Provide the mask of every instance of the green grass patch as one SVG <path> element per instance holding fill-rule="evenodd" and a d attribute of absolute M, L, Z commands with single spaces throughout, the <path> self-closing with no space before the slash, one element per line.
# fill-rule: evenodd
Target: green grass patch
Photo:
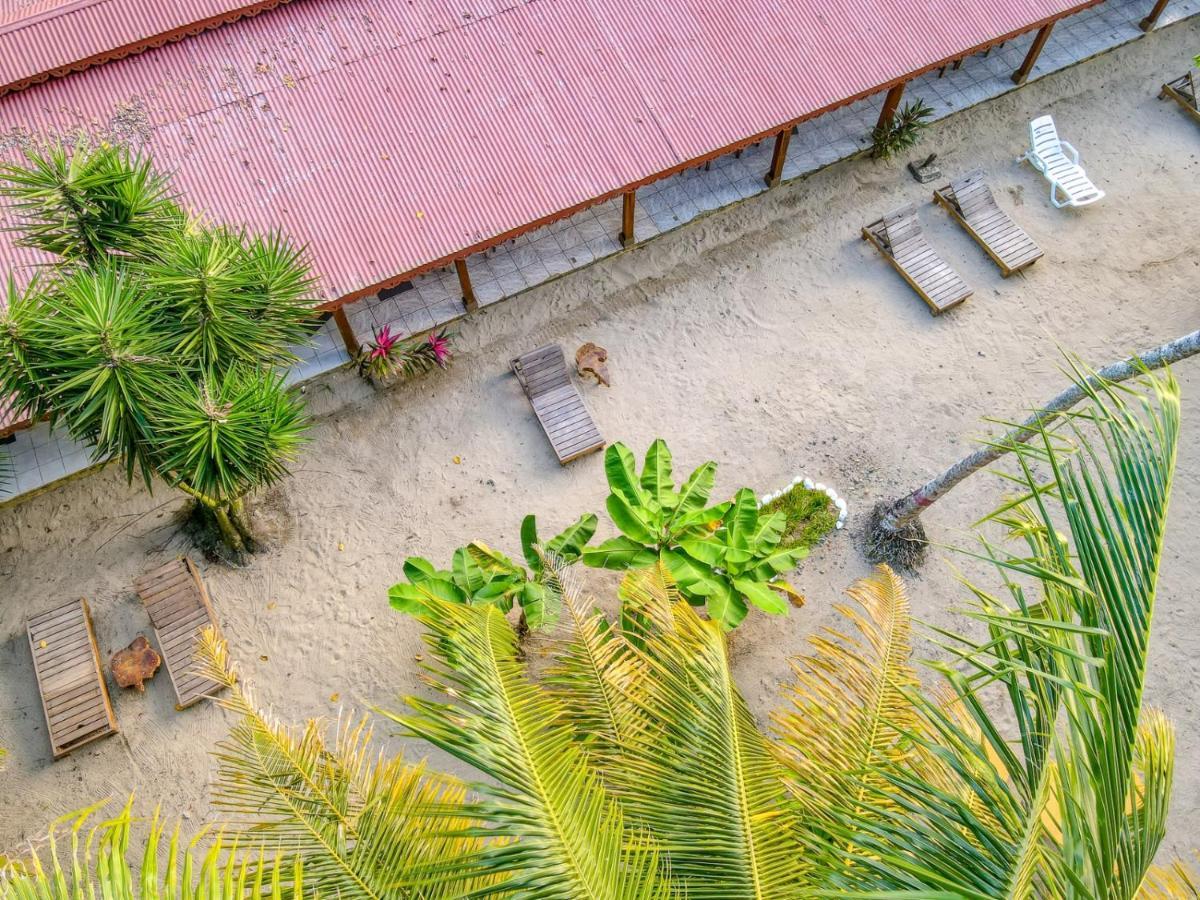
<path fill-rule="evenodd" d="M 763 512 L 782 511 L 786 518 L 782 546 L 787 548 L 800 547 L 810 549 L 820 542 L 824 536 L 835 529 L 838 517 L 838 510 L 831 498 L 823 492 L 809 489 L 798 484 L 764 506 Z"/>

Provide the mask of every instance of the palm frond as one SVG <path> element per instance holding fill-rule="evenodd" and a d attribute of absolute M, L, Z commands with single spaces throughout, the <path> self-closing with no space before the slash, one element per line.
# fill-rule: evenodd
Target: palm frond
<path fill-rule="evenodd" d="M 854 862 L 842 870 L 843 885 L 862 890 L 952 891 L 968 897 L 1079 896 L 1132 897 L 1162 838 L 1173 742 L 1164 720 L 1155 712 L 1139 718 L 1149 632 L 1178 435 L 1179 389 L 1170 374 L 1146 377 L 1132 387 L 1088 388 L 1090 406 L 1068 419 L 1074 450 L 1067 453 L 1047 439 L 1038 448 L 1015 450 L 1026 494 L 997 519 L 1026 541 L 1028 553 L 1020 556 L 985 544 L 1012 598 L 1011 605 L 974 586 L 976 606 L 969 614 L 987 627 L 985 641 L 940 631 L 957 664 L 939 664 L 958 712 L 914 695 L 922 720 L 912 737 L 922 749 L 920 764 L 885 762 L 872 772 L 891 786 L 873 804 L 879 820 L 864 827 L 847 804 L 833 833 L 854 845 Z M 958 784 L 929 776 L 928 757 L 938 760 Z M 995 711 L 1016 722 L 1018 740 L 1012 742 Z M 1052 486 L 1034 474 L 1039 468 L 1050 471 Z M 1028 587 L 1037 586 L 1041 596 L 1031 600 Z"/>
<path fill-rule="evenodd" d="M 1185 900 L 1185 898 L 1200 898 L 1200 871 L 1196 865 L 1189 865 L 1183 861 L 1176 859 L 1168 866 L 1152 866 L 1148 871 L 1136 895 L 1137 900 Z M 1200 854 L 1197 854 L 1195 863 L 1200 864 Z"/>
<path fill-rule="evenodd" d="M 597 761 L 602 775 L 608 768 L 607 762 L 617 766 L 625 748 L 645 727 L 638 705 L 631 699 L 631 694 L 646 690 L 645 663 L 632 648 L 621 631 L 613 625 L 600 610 L 586 610 L 574 571 L 547 557 L 544 562 L 548 585 L 561 599 L 565 634 L 557 644 L 555 656 L 542 681 L 560 701 L 564 718 L 574 730 L 576 738 Z"/>
<path fill-rule="evenodd" d="M 837 610 L 855 630 L 851 637 L 830 629 L 810 639 L 811 653 L 792 661 L 795 682 L 786 690 L 792 706 L 775 714 L 773 723 L 783 752 L 780 756 L 793 774 L 788 783 L 809 815 L 822 816 L 832 803 L 843 804 L 848 796 L 865 799 L 869 790 L 875 798 L 882 784 L 870 769 L 886 760 L 901 760 L 913 751 L 904 733 L 915 727 L 917 717 L 907 692 L 917 687 L 916 673 L 911 664 L 911 625 L 909 600 L 902 580 L 889 568 L 881 564 L 872 576 L 858 580 L 847 592 L 854 606 L 838 605 Z"/>
<path fill-rule="evenodd" d="M 109 900 L 243 900 L 248 896 L 265 897 L 302 896 L 305 888 L 300 870 L 285 854 L 267 855 L 260 846 L 241 847 L 237 840 L 216 834 L 201 853 L 194 844 L 181 848 L 178 827 L 168 836 L 157 813 L 151 821 L 139 859 L 132 854 L 134 820 L 130 801 L 116 817 L 94 822 L 103 803 L 66 816 L 52 825 L 43 847 L 32 849 L 26 858 L 13 860 L 0 869 L 0 898 L 7 900 L 77 900 L 99 896 Z"/>
<path fill-rule="evenodd" d="M 505 876 L 490 893 L 543 898 L 644 898 L 673 896 L 669 885 L 659 876 L 659 851 L 644 835 L 628 826 L 621 806 L 608 795 L 585 750 L 576 741 L 559 699 L 531 680 L 518 655 L 516 634 L 496 607 L 453 604 L 430 599 L 418 617 L 427 628 L 426 641 L 437 661 L 427 665 L 429 685 L 453 701 L 446 704 L 414 697 L 407 698 L 409 713 L 385 713 L 413 736 L 423 738 L 485 774 L 492 782 L 473 785 L 480 798 L 465 808 L 484 823 L 475 833 L 513 840 L 481 851 L 475 865 Z"/>
<path fill-rule="evenodd" d="M 785 772 L 760 730 L 732 678 L 725 635 L 719 622 L 702 620 L 686 602 L 674 603 L 669 627 L 645 629 L 643 652 L 648 687 L 635 695 L 648 726 L 626 745 L 627 769 L 618 793 L 631 816 L 659 840 L 669 859 L 671 876 L 679 881 L 689 898 L 774 898 L 794 895 L 806 867 L 799 838 L 799 820 L 785 784 Z M 660 615 L 654 611 L 669 587 L 662 568 L 632 572 L 627 579 L 624 604 L 638 606 L 641 597 L 651 604 L 634 610 L 633 621 L 653 623 Z"/>
<path fill-rule="evenodd" d="M 327 742 L 325 727 L 317 720 L 295 729 L 271 720 L 258 709 L 229 662 L 226 645 L 209 629 L 200 645 L 201 672 L 229 688 L 217 701 L 238 718 L 228 737 L 217 745 L 218 774 L 214 789 L 214 805 L 227 819 L 226 828 L 249 838 L 275 840 L 301 863 L 306 886 L 320 896 L 419 898 L 457 897 L 484 888 L 496 879 L 475 872 L 467 863 L 485 847 L 485 840 L 472 835 L 481 825 L 464 813 L 465 789 L 460 782 L 397 758 L 387 759 L 372 749 L 372 733 L 365 720 L 343 720 L 332 745 Z"/>

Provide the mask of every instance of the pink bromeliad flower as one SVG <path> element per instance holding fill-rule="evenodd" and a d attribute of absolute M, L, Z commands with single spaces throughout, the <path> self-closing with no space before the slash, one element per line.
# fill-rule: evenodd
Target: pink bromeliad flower
<path fill-rule="evenodd" d="M 376 359 L 385 358 L 389 356 L 391 350 L 398 341 L 398 337 L 392 334 L 390 325 L 386 325 L 375 331 L 375 341 L 369 355 L 370 359 Z"/>
<path fill-rule="evenodd" d="M 445 369 L 447 365 L 450 355 L 450 341 L 445 331 L 444 331 L 429 334 L 428 339 L 435 362 L 440 368 Z"/>

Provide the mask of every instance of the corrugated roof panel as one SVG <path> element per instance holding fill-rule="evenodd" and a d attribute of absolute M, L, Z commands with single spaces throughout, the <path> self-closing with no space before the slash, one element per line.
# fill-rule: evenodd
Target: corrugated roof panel
<path fill-rule="evenodd" d="M 0 158 L 14 159 L 27 141 L 83 133 L 145 147 L 174 177 L 189 204 L 216 217 L 258 228 L 281 227 L 310 246 L 324 302 L 343 298 L 653 177 L 1091 3 L 1068 0 L 766 0 L 405 0 L 303 0 L 195 37 L 0 97 Z M 39 260 L 0 234 L 0 267 L 25 272 Z M 21 46 L 14 64 L 23 70 L 40 65 L 42 48 Z M 182 0 L 190 18 L 234 0 Z M 46 22 L 88 5 L 44 1 Z M 126 0 L 130 21 L 149 0 Z M 80 31 L 61 50 L 82 46 Z M 75 18 L 55 26 L 68 30 L 84 20 Z"/>
<path fill-rule="evenodd" d="M 62 74 L 87 62 L 100 62 L 183 36 L 190 29 L 201 28 L 253 14 L 286 0 L 174 0 L 45 0 L 29 3 L 7 1 L 0 9 L 0 93 L 35 79 Z"/>

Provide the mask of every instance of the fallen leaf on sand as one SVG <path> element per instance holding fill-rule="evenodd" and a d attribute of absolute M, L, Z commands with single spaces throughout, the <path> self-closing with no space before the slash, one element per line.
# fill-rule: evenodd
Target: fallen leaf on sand
<path fill-rule="evenodd" d="M 462 461 L 461 456 L 455 455 L 452 460 L 454 464 L 459 465 Z"/>
<path fill-rule="evenodd" d="M 268 661 L 268 655 L 264 654 L 259 656 L 260 660 L 264 662 Z"/>

